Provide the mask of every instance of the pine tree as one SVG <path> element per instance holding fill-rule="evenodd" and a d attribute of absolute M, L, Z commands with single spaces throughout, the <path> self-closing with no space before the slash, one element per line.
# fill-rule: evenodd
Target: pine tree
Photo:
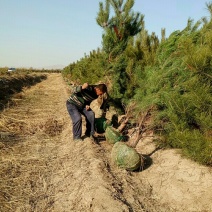
<path fill-rule="evenodd" d="M 136 92 L 135 99 L 138 102 L 140 110 L 147 110 L 152 107 L 151 115 L 154 120 L 152 126 L 155 132 L 161 135 L 163 143 L 175 148 L 181 148 L 184 154 L 203 164 L 212 165 L 212 159 L 211 155 L 212 149 L 212 139 L 211 135 L 212 123 L 212 98 L 211 93 L 212 78 L 211 74 L 212 56 L 212 42 L 211 19 L 209 22 L 204 19 L 195 23 L 189 18 L 186 28 L 181 31 L 176 31 L 171 34 L 168 39 L 164 40 L 161 44 L 157 52 L 157 61 L 154 66 L 149 67 L 145 69 L 145 74 L 144 78 L 140 78 L 140 87 Z"/>
<path fill-rule="evenodd" d="M 131 37 L 135 36 L 142 28 L 142 24 L 144 16 L 139 13 L 135 13 L 131 10 L 134 4 L 134 0 L 126 0 L 125 2 L 122 0 L 105 0 L 105 6 L 101 1 L 99 4 L 99 11 L 96 20 L 98 24 L 104 29 L 102 45 L 103 45 L 103 49 L 107 56 L 108 62 L 110 65 L 108 70 L 107 75 L 109 74 L 112 82 L 112 97 L 120 103 L 123 99 L 126 91 L 129 80 L 128 76 L 126 72 L 127 64 L 127 59 L 125 54 L 123 54 L 129 42 Z M 114 9 L 111 17 L 110 9 Z"/>

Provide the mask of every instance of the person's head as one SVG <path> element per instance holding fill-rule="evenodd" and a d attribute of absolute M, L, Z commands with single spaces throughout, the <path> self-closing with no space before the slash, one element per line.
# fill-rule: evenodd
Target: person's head
<path fill-rule="evenodd" d="M 96 93 L 98 96 L 103 94 L 107 92 L 107 88 L 105 84 L 99 84 L 95 86 L 95 89 Z"/>

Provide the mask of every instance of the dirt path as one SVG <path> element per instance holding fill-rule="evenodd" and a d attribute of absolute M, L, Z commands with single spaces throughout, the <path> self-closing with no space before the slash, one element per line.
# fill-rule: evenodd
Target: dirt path
<path fill-rule="evenodd" d="M 68 95 L 65 84 L 60 74 L 50 74 L 46 80 L 25 91 L 21 100 L 16 98 L 17 105 L 2 112 L 0 122 L 1 137 L 0 148 L 0 180 L 0 211 L 4 212 L 11 211 L 47 211 L 64 212 L 91 211 L 95 212 L 102 211 L 115 212 L 128 211 L 132 212 L 147 211 L 212 211 L 211 199 L 212 195 L 212 179 L 211 170 L 181 158 L 175 151 L 160 150 L 151 155 L 152 164 L 141 172 L 129 172 L 113 167 L 110 161 L 110 154 L 112 146 L 103 140 L 99 145 L 93 143 L 88 139 L 76 144 L 72 139 L 71 124 L 65 105 Z M 149 154 L 156 149 L 148 140 L 139 143 L 137 150 L 143 154 Z"/>

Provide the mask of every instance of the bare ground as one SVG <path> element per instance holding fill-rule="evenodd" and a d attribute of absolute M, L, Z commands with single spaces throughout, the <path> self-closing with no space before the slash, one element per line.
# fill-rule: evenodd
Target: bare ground
<path fill-rule="evenodd" d="M 67 88 L 60 74 L 49 74 L 46 80 L 24 91 L 13 99 L 16 105 L 8 108 L 1 112 L 0 119 L 0 211 L 4 212 L 11 211 L 53 211 L 57 212 L 84 211 L 91 211 L 96 212 L 101 211 L 116 212 L 127 211 L 131 212 L 146 211 L 212 211 L 212 173 L 211 168 L 199 165 L 180 156 L 179 150 L 157 150 L 150 136 L 139 142 L 136 148 L 138 152 L 145 156 L 147 163 L 142 172 L 129 172 L 112 166 L 110 156 L 112 145 L 104 141 L 94 145 L 89 138 L 80 143 L 75 143 L 72 139 L 72 131 L 71 122 L 65 104 L 68 95 Z"/>

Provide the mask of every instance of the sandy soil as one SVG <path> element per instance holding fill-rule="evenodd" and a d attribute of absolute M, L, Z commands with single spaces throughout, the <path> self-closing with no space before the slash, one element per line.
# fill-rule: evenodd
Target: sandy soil
<path fill-rule="evenodd" d="M 0 211 L 4 212 L 11 211 L 53 211 L 57 212 L 84 211 L 90 211 L 97 212 L 101 211 L 116 212 L 127 211 L 131 212 L 148 211 L 212 211 L 212 173 L 211 168 L 201 166 L 189 160 L 182 158 L 178 150 L 157 150 L 154 144 L 149 137 L 139 142 L 136 148 L 138 152 L 146 157 L 146 165 L 142 171 L 136 172 L 129 172 L 112 166 L 110 156 L 112 145 L 103 140 L 97 145 L 88 138 L 78 144 L 72 140 L 72 130 L 70 118 L 67 112 L 65 103 L 68 96 L 67 87 L 60 74 L 48 74 L 48 79 L 24 91 L 23 98 L 15 99 L 17 105 L 4 110 L 0 117 L 0 130 L 1 134 L 0 141 Z"/>

